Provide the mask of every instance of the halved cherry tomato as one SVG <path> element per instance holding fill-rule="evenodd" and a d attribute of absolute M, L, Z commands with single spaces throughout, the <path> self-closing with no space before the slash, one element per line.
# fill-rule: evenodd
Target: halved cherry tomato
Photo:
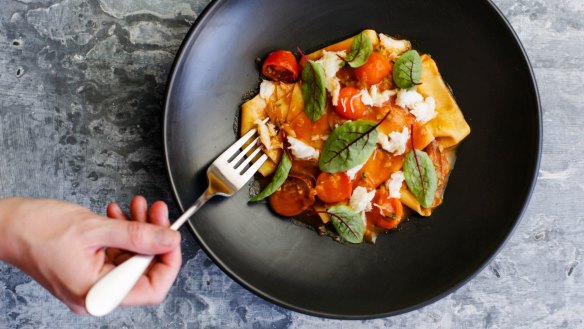
<path fill-rule="evenodd" d="M 271 80 L 276 81 L 293 82 L 297 80 L 299 75 L 299 70 L 297 61 L 294 55 L 290 51 L 284 50 L 278 50 L 270 53 L 264 62 L 262 68 L 262 74 Z"/>
<path fill-rule="evenodd" d="M 285 216 L 295 216 L 301 213 L 309 207 L 315 202 L 315 198 L 314 193 L 307 181 L 296 177 L 289 177 L 280 188 L 268 198 L 272 209 L 279 214 Z"/>
<path fill-rule="evenodd" d="M 374 225 L 388 229 L 393 229 L 399 224 L 403 216 L 403 207 L 401 201 L 396 198 L 390 198 L 387 190 L 385 187 L 381 187 L 377 192 L 372 202 L 374 205 L 373 210 L 369 214 L 368 218 L 372 220 Z"/>
<path fill-rule="evenodd" d="M 372 52 L 367 62 L 363 65 L 355 69 L 355 77 L 360 81 L 369 85 L 373 85 L 378 83 L 382 81 L 384 77 L 388 76 L 392 69 L 393 65 L 386 57 L 377 52 Z"/>
<path fill-rule="evenodd" d="M 366 108 L 361 99 L 360 94 L 360 90 L 356 88 L 352 87 L 343 87 L 340 91 L 338 101 L 338 103 L 335 108 L 336 112 L 342 116 L 348 119 L 354 120 L 358 119 L 362 117 L 364 113 Z"/>
<path fill-rule="evenodd" d="M 331 174 L 329 173 L 323 172 L 317 177 L 316 190 L 318 198 L 323 201 L 329 203 L 333 203 L 349 199 L 351 195 L 352 188 L 349 176 L 345 172 Z"/>

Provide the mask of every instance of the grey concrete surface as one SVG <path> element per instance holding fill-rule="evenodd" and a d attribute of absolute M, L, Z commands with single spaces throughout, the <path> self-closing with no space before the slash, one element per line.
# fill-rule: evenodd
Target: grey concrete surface
<path fill-rule="evenodd" d="M 539 86 L 543 108 L 544 142 L 539 181 L 525 216 L 502 252 L 474 279 L 451 295 L 427 307 L 399 316 L 368 321 L 342 321 L 322 319 L 299 314 L 268 303 L 239 286 L 219 270 L 200 249 L 187 231 L 183 231 L 184 265 L 168 297 L 161 306 L 119 309 L 104 318 L 78 317 L 31 279 L 13 267 L 0 263 L 0 328 L 363 328 L 584 328 L 584 137 L 584 0 L 495 0 L 520 37 L 532 62 Z M 164 171 L 160 133 L 161 104 L 167 75 L 176 52 L 189 27 L 210 1 L 203 0 L 0 0 L 0 197 L 16 196 L 49 197 L 70 200 L 102 213 L 107 203 L 114 200 L 126 205 L 134 194 L 141 193 L 150 200 L 161 199 L 172 202 Z"/>

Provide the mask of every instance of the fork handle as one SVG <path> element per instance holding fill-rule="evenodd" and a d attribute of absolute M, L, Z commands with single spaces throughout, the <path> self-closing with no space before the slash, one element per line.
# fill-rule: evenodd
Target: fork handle
<path fill-rule="evenodd" d="M 199 210 L 199 208 L 203 206 L 208 200 L 214 196 L 208 187 L 204 192 L 195 202 L 195 203 L 184 212 L 169 228 L 173 230 L 178 230 L 191 216 Z"/>
<path fill-rule="evenodd" d="M 101 278 L 92 286 L 87 295 L 85 301 L 85 306 L 89 314 L 96 316 L 102 316 L 107 314 L 114 310 L 123 300 L 132 289 L 150 264 L 154 256 L 152 255 L 135 255 L 109 272 Z M 214 195 L 207 189 L 195 202 L 187 211 L 176 220 L 170 228 L 173 230 L 177 230 L 203 205 Z"/>

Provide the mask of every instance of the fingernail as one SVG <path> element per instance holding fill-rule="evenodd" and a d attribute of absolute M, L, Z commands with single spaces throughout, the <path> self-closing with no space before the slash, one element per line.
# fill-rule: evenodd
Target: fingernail
<path fill-rule="evenodd" d="M 178 233 L 176 231 L 168 230 L 167 229 L 163 230 L 162 229 L 157 231 L 157 240 L 159 245 L 164 246 L 171 246 L 175 244 L 176 244 L 177 239 L 177 235 Z"/>

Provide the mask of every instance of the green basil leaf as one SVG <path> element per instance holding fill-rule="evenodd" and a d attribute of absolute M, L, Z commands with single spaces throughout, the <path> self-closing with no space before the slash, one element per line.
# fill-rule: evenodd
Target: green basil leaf
<path fill-rule="evenodd" d="M 423 207 L 428 208 L 433 204 L 438 182 L 437 176 L 434 165 L 432 161 L 426 152 L 418 150 L 414 151 L 412 150 L 406 154 L 403 166 L 405 180 L 409 190 L 413 193 Z"/>
<path fill-rule="evenodd" d="M 326 88 L 324 70 L 322 65 L 311 60 L 308 60 L 304 66 L 301 77 L 302 79 L 302 84 L 301 89 L 304 101 L 304 110 L 306 114 L 312 121 L 316 121 L 324 114 L 326 107 Z"/>
<path fill-rule="evenodd" d="M 322 154 L 319 161 L 319 167 L 321 171 L 332 173 L 346 171 L 359 165 L 365 162 L 374 151 L 378 135 L 377 126 L 375 122 L 364 120 L 349 121 L 333 130 L 326 141 Z"/>
<path fill-rule="evenodd" d="M 417 51 L 413 50 L 409 50 L 400 56 L 396 61 L 393 68 L 393 79 L 395 83 L 399 88 L 406 89 L 421 83 L 422 67 L 422 62 L 420 56 Z"/>
<path fill-rule="evenodd" d="M 291 159 L 289 157 L 286 152 L 283 152 L 281 159 L 275 172 L 271 182 L 259 193 L 249 200 L 252 202 L 254 202 L 262 200 L 274 193 L 286 180 L 291 169 L 292 165 Z"/>
<path fill-rule="evenodd" d="M 331 216 L 331 221 L 335 229 L 341 238 L 350 243 L 362 243 L 365 229 L 365 225 L 359 213 L 358 213 L 348 206 L 342 205 L 338 205 L 327 209 L 327 211 Z"/>
<path fill-rule="evenodd" d="M 345 60 L 351 67 L 356 68 L 361 66 L 365 64 L 369 58 L 370 54 L 372 53 L 373 49 L 372 43 L 368 35 L 363 31 L 353 39 L 350 51 L 345 58 Z"/>

